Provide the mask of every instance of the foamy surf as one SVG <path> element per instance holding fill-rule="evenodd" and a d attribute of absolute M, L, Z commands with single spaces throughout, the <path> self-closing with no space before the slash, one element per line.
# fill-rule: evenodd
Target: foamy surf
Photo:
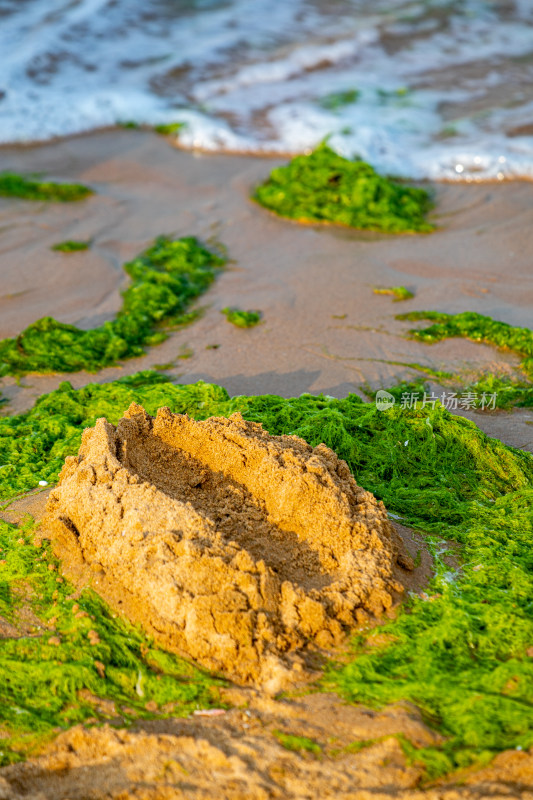
<path fill-rule="evenodd" d="M 0 0 L 0 50 L 3 62 L 0 107 L 0 142 L 40 141 L 128 121 L 149 124 L 181 121 L 186 124 L 179 134 L 180 146 L 219 152 L 299 153 L 308 151 L 327 135 L 333 147 L 346 156 L 359 155 L 383 172 L 411 177 L 465 181 L 533 177 L 533 4 L 522 1 L 499 6 L 480 0 L 466 0 L 462 4 L 416 0 L 344 0 L 332 6 L 325 0 L 291 0 L 291 4 L 264 0 L 190 1 L 156 0 L 149 5 L 138 0 L 119 5 L 107 0 L 47 0 Z"/>

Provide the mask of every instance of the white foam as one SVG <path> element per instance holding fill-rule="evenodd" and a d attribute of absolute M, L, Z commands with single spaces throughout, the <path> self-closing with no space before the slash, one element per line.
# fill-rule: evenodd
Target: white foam
<path fill-rule="evenodd" d="M 531 0 L 517 0 L 514 12 L 498 16 L 496 7 L 481 0 L 467 0 L 459 6 L 436 0 L 360 0 L 341 0 L 333 13 L 327 0 L 274 3 L 269 0 L 202 0 L 180 11 L 173 0 L 114 2 L 110 0 L 32 0 L 24 3 L 0 0 L 0 50 L 3 58 L 0 88 L 7 93 L 0 103 L 0 142 L 41 140 L 130 120 L 146 123 L 185 121 L 188 127 L 178 135 L 183 146 L 222 151 L 305 153 L 327 135 L 335 149 L 348 156 L 360 155 L 382 171 L 419 178 L 469 180 L 533 177 L 533 136 L 507 136 L 505 132 L 533 121 L 533 17 Z M 320 101 L 329 94 L 356 88 L 360 93 L 357 102 L 327 109 Z"/>

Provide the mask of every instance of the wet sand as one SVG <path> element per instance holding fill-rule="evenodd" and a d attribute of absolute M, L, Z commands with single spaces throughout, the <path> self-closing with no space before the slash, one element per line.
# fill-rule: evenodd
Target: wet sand
<path fill-rule="evenodd" d="M 514 356 L 465 341 L 446 341 L 430 347 L 402 338 L 409 325 L 395 320 L 394 314 L 419 308 L 456 312 L 472 309 L 517 325 L 530 325 L 533 300 L 531 264 L 533 183 L 437 185 L 435 219 L 440 229 L 432 235 L 395 236 L 352 231 L 338 227 L 302 226 L 275 217 L 248 200 L 252 189 L 280 160 L 263 158 L 208 155 L 180 151 L 152 132 L 112 130 L 33 147 L 5 147 L 0 150 L 3 169 L 42 173 L 51 179 L 84 181 L 98 193 L 80 204 L 45 204 L 0 197 L 0 337 L 12 336 L 44 314 L 87 328 L 113 317 L 120 305 L 120 291 L 128 281 L 120 265 L 140 252 L 157 234 L 195 235 L 206 241 L 217 239 L 227 247 L 231 263 L 199 303 L 207 309 L 202 319 L 146 354 L 98 375 L 104 380 L 177 359 L 171 373 L 181 381 L 208 380 L 223 384 L 231 393 L 277 393 L 287 396 L 307 391 L 343 396 L 366 382 L 376 388 L 413 373 L 390 361 L 415 362 L 442 369 L 518 362 Z M 22 382 L 32 388 L 17 388 L 9 378 L 1 382 L 14 410 L 28 407 L 33 397 L 58 385 L 62 376 L 30 377 Z M 264 322 L 253 330 L 239 330 L 229 325 L 219 311 L 227 305 L 262 310 Z M 373 286 L 405 285 L 416 293 L 415 299 L 399 303 L 372 293 Z M 90 251 L 67 255 L 49 250 L 53 244 L 66 239 L 93 239 Z M 69 378 L 78 386 L 91 379 L 86 373 Z M 188 360 L 176 358 L 186 346 L 195 352 Z"/>
<path fill-rule="evenodd" d="M 298 225 L 274 217 L 248 200 L 253 187 L 280 161 L 276 159 L 195 154 L 172 148 L 167 140 L 147 132 L 119 130 L 91 134 L 34 147 L 0 148 L 2 168 L 91 184 L 98 194 L 80 204 L 52 205 L 0 198 L 0 337 L 13 336 L 39 317 L 49 315 L 87 328 L 112 318 L 120 306 L 120 291 L 127 283 L 120 265 L 140 252 L 160 233 L 222 241 L 232 261 L 199 303 L 206 309 L 201 319 L 140 357 L 93 375 L 79 373 L 0 380 L 0 390 L 8 399 L 7 414 L 26 410 L 42 392 L 53 390 L 65 378 L 78 388 L 91 380 L 106 381 L 157 365 L 176 362 L 167 372 L 178 382 L 215 381 L 235 394 L 323 392 L 342 397 L 368 383 L 374 389 L 414 375 L 412 370 L 395 362 L 416 362 L 437 369 L 510 369 L 518 363 L 516 356 L 462 340 L 450 340 L 430 347 L 405 339 L 408 324 L 394 320 L 394 314 L 408 310 L 477 311 L 516 325 L 532 326 L 533 282 L 531 266 L 533 183 L 435 186 L 437 233 L 402 237 Z M 327 796 L 479 798 L 501 792 L 510 797 L 530 796 L 531 754 L 503 753 L 490 768 L 457 784 L 418 793 L 421 770 L 407 765 L 394 740 L 378 741 L 362 755 L 317 759 L 285 751 L 271 735 L 274 728 L 314 737 L 326 749 L 330 730 L 351 715 L 339 735 L 342 747 L 366 735 L 375 712 L 338 706 L 335 697 L 296 703 L 246 699 L 248 711 L 234 709 L 221 719 L 173 721 L 138 726 L 132 734 L 75 729 L 50 746 L 43 758 L 1 771 L 0 797 L 37 791 L 36 797 L 85 797 L 89 781 L 95 797 L 136 796 L 140 781 L 151 797 L 212 796 L 222 789 L 227 797 Z M 510 444 L 533 451 L 533 409 L 509 413 L 467 414 L 483 429 Z M 391 734 L 389 715 L 397 717 L 397 731 L 432 736 L 411 707 L 387 709 L 375 718 Z M 243 330 L 230 326 L 219 311 L 227 305 L 263 311 L 263 322 L 255 329 Z M 372 293 L 373 286 L 406 285 L 417 296 L 402 304 Z M 91 251 L 70 255 L 49 251 L 58 240 L 93 239 Z M 160 780 L 170 755 L 178 765 L 179 777 Z M 142 750 L 154 762 L 154 778 L 138 757 Z M 310 718 L 323 720 L 324 733 L 311 727 Z M 188 349 L 194 353 L 189 359 L 178 358 Z"/>

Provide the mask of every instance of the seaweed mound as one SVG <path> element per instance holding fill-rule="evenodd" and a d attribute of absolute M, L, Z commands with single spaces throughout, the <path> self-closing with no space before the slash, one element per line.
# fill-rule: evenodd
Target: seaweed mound
<path fill-rule="evenodd" d="M 397 552 L 384 505 L 356 484 L 346 463 L 322 443 L 314 448 L 295 436 L 270 436 L 260 424 L 245 421 L 240 414 L 198 421 L 161 407 L 154 419 L 134 402 L 116 427 L 102 419 L 84 432 L 79 454 L 67 458 L 57 487 L 50 495 L 44 524 L 71 574 L 78 569 L 92 567 L 95 587 L 114 605 L 169 649 L 190 656 L 206 667 L 275 691 L 302 667 L 301 652 L 314 646 L 329 647 L 341 641 L 346 631 L 389 609 L 401 587 L 392 574 Z"/>
<path fill-rule="evenodd" d="M 424 218 L 433 205 L 428 192 L 420 188 L 410 187 L 381 176 L 367 163 L 360 160 L 353 161 L 336 154 L 327 144 L 322 144 L 310 154 L 295 157 L 288 165 L 274 169 L 266 182 L 256 188 L 253 199 L 276 214 L 302 222 L 335 223 L 361 229 L 397 233 L 431 232 L 435 227 Z"/>
<path fill-rule="evenodd" d="M 30 373 L 73 372 L 83 369 L 94 372 L 115 363 L 119 359 L 142 355 L 145 346 L 158 344 L 168 338 L 161 325 L 184 325 L 196 318 L 197 312 L 187 310 L 190 303 L 206 291 L 213 281 L 225 260 L 203 247 L 193 236 L 174 240 L 160 235 L 151 246 L 132 261 L 125 264 L 124 269 L 131 279 L 131 283 L 122 294 L 123 304 L 115 319 L 93 329 L 85 330 L 58 321 L 51 317 L 44 317 L 31 324 L 17 336 L 0 340 L 0 377 L 7 375 L 24 375 Z"/>
<path fill-rule="evenodd" d="M 34 201 L 69 202 L 75 202 L 85 199 L 94 193 L 89 187 L 79 184 L 48 182 L 31 180 L 15 173 L 3 172 L 0 176 L 0 196 L 13 197 Z"/>

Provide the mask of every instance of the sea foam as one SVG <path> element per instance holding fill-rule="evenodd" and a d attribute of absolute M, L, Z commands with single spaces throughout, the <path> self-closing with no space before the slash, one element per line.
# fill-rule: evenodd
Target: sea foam
<path fill-rule="evenodd" d="M 0 0 L 0 50 L 3 64 L 0 80 L 0 142 L 40 141 L 128 121 L 146 124 L 181 121 L 186 125 L 179 133 L 180 146 L 216 151 L 293 154 L 307 151 L 324 138 L 343 155 L 363 157 L 383 172 L 411 177 L 465 181 L 533 177 L 533 5 L 523 0 L 501 10 L 483 0 L 467 0 L 459 5 L 436 0 L 339 0 L 334 9 L 326 0 L 292 0 L 288 3 L 259 0 L 193 0 L 187 3 L 157 0 L 148 5 L 140 0 L 116 4 L 109 0 L 43 0 Z"/>

